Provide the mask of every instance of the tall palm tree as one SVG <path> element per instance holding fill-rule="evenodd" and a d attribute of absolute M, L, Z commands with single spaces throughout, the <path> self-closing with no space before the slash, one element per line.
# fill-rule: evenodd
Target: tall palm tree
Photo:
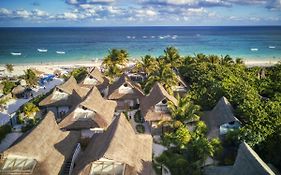
<path fill-rule="evenodd" d="M 233 59 L 228 55 L 224 56 L 225 57 L 221 56 L 221 64 L 224 65 L 229 65 L 234 63 Z"/>
<path fill-rule="evenodd" d="M 235 63 L 238 64 L 244 64 L 244 62 L 242 58 L 236 58 Z"/>
<path fill-rule="evenodd" d="M 198 53 L 200 54 L 195 54 L 194 59 L 195 57 L 196 62 L 208 62 L 208 57 L 202 53 Z"/>
<path fill-rule="evenodd" d="M 145 56 L 141 58 L 142 59 L 137 62 L 135 68 L 136 66 L 136 71 L 140 72 L 144 72 L 147 75 L 149 75 L 157 69 L 157 63 L 158 65 L 156 58 L 155 58 L 150 55 L 145 55 Z"/>
<path fill-rule="evenodd" d="M 8 72 L 11 73 L 14 71 L 14 65 L 12 64 L 6 64 L 5 67 Z"/>
<path fill-rule="evenodd" d="M 162 59 L 158 59 L 157 62 L 158 62 L 157 66 L 158 66 L 156 70 L 151 73 L 147 80 L 145 84 L 145 89 L 144 87 L 145 92 L 149 92 L 150 88 L 154 85 L 155 82 L 158 82 L 162 84 L 167 91 L 168 93 L 173 94 L 172 87 L 176 85 L 177 85 L 178 81 L 176 73 L 175 73 L 171 67 L 171 64 L 166 64 L 164 60 Z"/>
<path fill-rule="evenodd" d="M 129 56 L 127 51 L 122 49 L 111 49 L 108 54 L 104 59 L 102 63 L 105 69 L 105 74 L 111 78 L 114 78 L 115 76 L 119 76 L 122 74 L 122 70 L 126 65 L 128 62 L 128 56 Z"/>
<path fill-rule="evenodd" d="M 216 55 L 209 55 L 208 58 L 208 62 L 213 63 L 211 64 L 216 64 L 220 62 L 220 58 Z"/>
<path fill-rule="evenodd" d="M 174 47 L 168 47 L 164 50 L 164 54 L 161 58 L 165 60 L 165 63 L 170 64 L 171 64 L 172 68 L 176 68 L 175 69 L 179 67 L 181 65 L 182 61 L 182 59 L 180 55 L 179 54 L 178 50 Z"/>
<path fill-rule="evenodd" d="M 187 95 L 181 98 L 178 94 L 177 97 L 178 103 L 177 107 L 174 103 L 168 102 L 168 107 L 171 113 L 173 120 L 179 121 L 184 124 L 187 123 L 194 121 L 198 121 L 199 119 L 199 114 L 200 106 L 193 104 L 191 100 L 189 95 Z"/>
<path fill-rule="evenodd" d="M 34 72 L 30 69 L 26 69 L 28 70 L 24 71 L 25 75 L 24 73 L 24 79 L 25 79 L 28 86 L 34 86 L 38 84 L 38 78 Z"/>

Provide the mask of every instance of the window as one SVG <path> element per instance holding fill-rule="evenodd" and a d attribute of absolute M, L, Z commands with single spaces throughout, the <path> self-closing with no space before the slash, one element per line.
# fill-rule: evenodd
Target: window
<path fill-rule="evenodd" d="M 0 174 L 32 174 L 33 171 L 37 163 L 38 162 L 34 159 L 16 158 L 6 158 L 1 166 L 0 170 Z"/>
<path fill-rule="evenodd" d="M 162 104 L 166 104 L 167 102 L 167 100 L 165 98 L 163 101 L 162 99 Z"/>
<path fill-rule="evenodd" d="M 90 175 L 122 175 L 124 174 L 125 166 L 124 164 L 116 162 L 108 161 L 97 161 L 93 163 L 92 164 Z"/>

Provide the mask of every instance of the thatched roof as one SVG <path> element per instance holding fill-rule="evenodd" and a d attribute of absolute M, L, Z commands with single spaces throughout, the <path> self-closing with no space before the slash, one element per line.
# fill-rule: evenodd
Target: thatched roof
<path fill-rule="evenodd" d="M 36 159 L 37 163 L 34 170 L 32 174 L 38 175 L 39 174 L 47 174 L 51 175 L 58 174 L 62 169 L 64 163 L 68 158 L 72 156 L 73 151 L 80 136 L 79 132 L 62 132 L 56 123 L 54 115 L 52 112 L 49 112 L 39 125 L 35 128 L 27 135 L 23 138 L 16 144 L 4 152 L 4 157 L 7 158 L 17 157 L 19 156 L 25 158 L 32 159 Z"/>
<path fill-rule="evenodd" d="M 100 71 L 97 67 L 93 67 L 92 69 L 88 71 L 88 73 L 87 77 L 91 77 L 95 78 L 98 82 L 96 85 L 97 88 L 101 90 L 106 88 L 109 84 L 109 79 L 106 78 Z M 81 85 L 83 85 L 87 86 L 88 85 L 84 83 L 84 80 L 83 82 L 82 80 Z"/>
<path fill-rule="evenodd" d="M 235 162 L 233 166 L 208 166 L 204 168 L 204 174 L 209 175 L 275 175 L 275 174 L 270 168 L 257 154 L 246 142 L 242 142 L 239 147 Z"/>
<path fill-rule="evenodd" d="M 25 88 L 23 86 L 19 85 L 14 88 L 13 89 L 11 93 L 14 95 L 19 94 L 21 94 L 25 92 Z"/>
<path fill-rule="evenodd" d="M 132 81 L 131 80 L 128 76 L 124 73 L 120 78 L 111 85 L 109 87 L 108 95 L 108 99 L 116 100 L 121 99 L 130 99 L 143 98 L 144 96 L 144 95 L 143 91 L 142 91 L 140 86 Z M 125 94 L 119 93 L 118 89 L 125 83 L 132 88 L 134 92 L 131 94 Z"/>
<path fill-rule="evenodd" d="M 218 137 L 219 135 L 219 129 L 220 125 L 231 122 L 236 121 L 240 121 L 234 116 L 233 111 L 233 109 L 231 105 L 228 100 L 224 97 L 222 97 L 218 102 L 216 106 L 212 109 L 212 111 L 205 112 L 205 116 L 204 114 L 201 119 L 205 122 L 208 128 L 208 137 L 211 138 Z"/>
<path fill-rule="evenodd" d="M 267 165 L 257 154 L 246 142 L 242 142 L 239 147 L 238 153 L 234 164 L 232 170 L 232 175 L 238 175 L 236 174 L 243 175 L 273 175 L 275 174 Z"/>
<path fill-rule="evenodd" d="M 126 171 L 125 175 L 130 174 L 140 174 L 144 173 L 149 174 L 151 173 L 152 149 L 152 137 L 149 135 L 139 135 L 135 133 L 132 127 L 123 114 L 119 115 L 121 116 L 116 117 L 108 129 L 104 133 L 95 135 L 92 138 L 84 153 L 79 157 L 74 170 L 74 174 L 88 175 L 91 168 L 91 163 L 104 158 L 112 160 L 117 162 L 126 164 L 128 169 Z"/>
<path fill-rule="evenodd" d="M 38 104 L 41 106 L 72 106 L 77 104 L 81 102 L 83 98 L 87 95 L 90 89 L 85 87 L 80 87 L 77 83 L 74 77 L 70 77 L 65 83 L 56 87 L 51 94 L 44 99 Z M 53 98 L 54 95 L 57 90 L 60 90 L 69 95 L 70 96 L 66 99 L 62 99 L 58 100 Z"/>
<path fill-rule="evenodd" d="M 64 129 L 80 129 L 100 127 L 101 128 L 105 128 L 109 126 L 113 119 L 114 114 L 117 104 L 115 101 L 109 100 L 105 100 L 101 95 L 99 91 L 96 87 L 94 87 L 87 96 L 84 101 L 75 107 L 70 114 L 63 119 L 59 124 L 60 127 Z M 96 113 L 93 117 L 86 119 L 88 120 L 83 120 L 75 119 L 75 109 L 83 107 Z"/>
<path fill-rule="evenodd" d="M 161 84 L 157 82 L 158 83 L 155 83 L 151 91 L 148 96 L 145 97 L 141 102 L 141 112 L 145 119 L 145 120 L 150 121 L 154 121 L 163 120 L 167 119 L 168 121 L 170 119 L 170 115 L 165 113 L 154 112 L 154 106 L 163 100 L 166 99 L 177 105 L 178 103 L 177 99 L 173 96 L 169 94 L 168 93 Z"/>
<path fill-rule="evenodd" d="M 35 76 L 39 76 L 45 73 L 45 72 L 38 70 L 35 68 L 29 68 L 37 75 Z"/>

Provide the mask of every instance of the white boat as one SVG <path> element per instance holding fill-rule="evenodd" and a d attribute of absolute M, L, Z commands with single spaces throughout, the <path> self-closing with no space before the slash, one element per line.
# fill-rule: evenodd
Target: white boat
<path fill-rule="evenodd" d="M 270 46 L 267 48 L 271 49 L 275 49 L 277 47 L 274 46 Z"/>
<path fill-rule="evenodd" d="M 65 54 L 65 52 L 63 51 L 56 51 L 57 54 Z"/>
<path fill-rule="evenodd" d="M 20 52 L 11 52 L 11 55 L 18 56 L 22 55 L 21 54 Z"/>
<path fill-rule="evenodd" d="M 38 52 L 47 52 L 49 50 L 45 49 L 37 49 Z"/>
<path fill-rule="evenodd" d="M 251 48 L 251 51 L 258 51 L 258 48 Z"/>

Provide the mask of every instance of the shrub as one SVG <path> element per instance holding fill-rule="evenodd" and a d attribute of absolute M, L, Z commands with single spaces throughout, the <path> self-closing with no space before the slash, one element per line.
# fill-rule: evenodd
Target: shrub
<path fill-rule="evenodd" d="M 134 116 L 134 121 L 137 123 L 143 123 L 144 121 L 141 115 L 140 111 L 137 111 Z"/>
<path fill-rule="evenodd" d="M 7 134 L 11 132 L 11 126 L 7 124 L 0 127 L 0 141 L 1 143 L 2 139 L 4 139 Z"/>
<path fill-rule="evenodd" d="M 138 124 L 137 126 L 136 124 L 136 129 L 138 133 L 144 133 L 145 131 L 145 129 L 143 125 L 142 124 Z"/>
<path fill-rule="evenodd" d="M 16 85 L 14 82 L 6 81 L 5 80 L 2 84 L 4 85 L 3 92 L 3 94 L 7 95 L 8 94 L 9 94 Z"/>

